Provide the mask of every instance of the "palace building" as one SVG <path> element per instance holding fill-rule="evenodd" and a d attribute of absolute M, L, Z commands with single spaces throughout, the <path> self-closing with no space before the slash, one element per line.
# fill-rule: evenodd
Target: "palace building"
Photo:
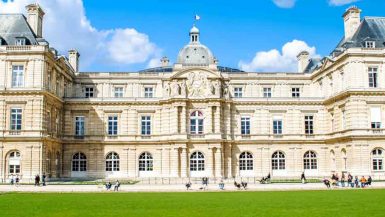
<path fill-rule="evenodd" d="M 330 55 L 319 59 L 310 58 L 307 51 L 298 54 L 298 72 L 272 73 L 247 72 L 218 65 L 218 61 L 209 48 L 202 44 L 199 29 L 194 26 L 189 33 L 189 43 L 180 50 L 175 64 L 171 65 L 167 58 L 160 59 L 162 66 L 137 72 L 117 73 L 111 72 L 79 72 L 79 54 L 75 49 L 69 51 L 68 56 L 62 56 L 42 37 L 44 11 L 38 4 L 27 5 L 27 16 L 20 14 L 0 14 L 0 181 L 8 181 L 10 177 L 18 175 L 24 183 L 31 181 L 36 174 L 45 174 L 52 179 L 107 179 L 111 178 L 128 179 L 155 178 L 184 179 L 192 177 L 231 178 L 259 178 L 270 173 L 273 179 L 298 179 L 303 171 L 308 178 L 329 176 L 334 172 L 349 172 L 354 175 L 370 175 L 375 179 L 384 179 L 385 133 L 382 122 L 385 118 L 385 17 L 366 17 L 361 19 L 361 10 L 356 7 L 349 8 L 343 15 L 345 34 Z"/>

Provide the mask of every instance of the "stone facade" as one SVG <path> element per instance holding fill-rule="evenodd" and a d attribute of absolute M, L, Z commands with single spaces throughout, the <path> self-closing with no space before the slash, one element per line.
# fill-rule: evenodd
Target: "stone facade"
<path fill-rule="evenodd" d="M 299 54 L 299 73 L 262 73 L 246 72 L 218 66 L 218 62 L 209 49 L 200 43 L 198 29 L 194 26 L 190 33 L 190 43 L 180 51 L 176 65 L 168 66 L 168 60 L 164 57 L 162 67 L 131 73 L 97 73 L 77 72 L 79 56 L 76 50 L 71 50 L 68 59 L 59 55 L 39 38 L 35 44 L 25 45 L 1 44 L 0 52 L 0 180 L 5 181 L 14 175 L 19 175 L 23 181 L 30 181 L 37 174 L 46 174 L 52 178 L 121 178 L 133 179 L 145 177 L 183 178 L 190 177 L 234 178 L 245 177 L 261 177 L 271 173 L 273 178 L 298 178 L 303 171 L 309 177 L 329 176 L 333 172 L 349 172 L 355 175 L 370 175 L 376 179 L 384 178 L 383 162 L 385 143 L 385 134 L 380 123 L 385 119 L 385 49 L 381 47 L 350 47 L 324 58 L 311 67 L 307 52 Z M 44 13 L 36 4 L 27 6 L 29 10 L 43 18 Z M 350 8 L 344 16 L 358 12 L 358 8 Z M 34 19 L 34 24 L 38 30 L 41 25 Z M 376 73 L 374 86 L 373 69 Z"/>

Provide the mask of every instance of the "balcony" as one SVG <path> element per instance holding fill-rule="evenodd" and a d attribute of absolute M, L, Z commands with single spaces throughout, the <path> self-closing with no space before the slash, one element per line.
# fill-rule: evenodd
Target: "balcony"
<path fill-rule="evenodd" d="M 38 45 L 9 45 L 7 46 L 0 46 L 0 52 L 44 52 L 48 50 L 46 46 Z"/>

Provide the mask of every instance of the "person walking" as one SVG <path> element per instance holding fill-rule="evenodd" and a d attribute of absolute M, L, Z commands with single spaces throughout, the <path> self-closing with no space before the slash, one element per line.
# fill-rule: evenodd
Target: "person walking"
<path fill-rule="evenodd" d="M 306 184 L 306 178 L 304 172 L 301 174 L 301 180 L 302 184 Z"/>
<path fill-rule="evenodd" d="M 20 180 L 18 174 L 15 179 L 15 185 L 18 186 L 19 186 L 19 182 Z"/>

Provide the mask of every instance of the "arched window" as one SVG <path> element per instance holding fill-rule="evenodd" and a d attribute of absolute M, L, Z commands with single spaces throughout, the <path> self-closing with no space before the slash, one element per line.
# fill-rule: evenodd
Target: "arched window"
<path fill-rule="evenodd" d="M 72 158 L 72 171 L 75 172 L 83 172 L 87 171 L 87 160 L 86 155 L 80 152 L 76 153 L 75 153 Z"/>
<path fill-rule="evenodd" d="M 9 164 L 9 171 L 8 169 L 9 174 L 20 174 L 20 165 L 21 159 L 20 152 L 18 151 L 11 151 L 13 152 L 9 153 L 9 161 L 8 166 Z"/>
<path fill-rule="evenodd" d="M 120 170 L 119 163 L 119 156 L 116 152 L 113 152 L 109 153 L 106 157 L 106 171 L 118 171 Z"/>
<path fill-rule="evenodd" d="M 285 170 L 285 155 L 284 153 L 280 151 L 277 151 L 273 153 L 272 158 L 272 170 Z"/>
<path fill-rule="evenodd" d="M 190 133 L 193 134 L 203 134 L 203 121 L 204 121 L 203 117 L 203 113 L 199 111 L 195 111 L 191 113 L 190 118 Z"/>
<path fill-rule="evenodd" d="M 304 155 L 304 169 L 307 170 L 316 170 L 317 168 L 317 157 L 315 152 L 311 151 L 307 151 Z"/>
<path fill-rule="evenodd" d="M 205 169 L 205 162 L 204 155 L 200 152 L 195 152 L 191 154 L 190 159 L 190 171 L 204 171 Z"/>
<path fill-rule="evenodd" d="M 147 152 L 143 152 L 139 157 L 139 171 L 153 171 L 153 158 L 151 154 Z"/>
<path fill-rule="evenodd" d="M 253 170 L 253 155 L 249 152 L 244 152 L 240 154 L 239 161 L 239 169 L 242 171 L 248 171 Z"/>
<path fill-rule="evenodd" d="M 372 167 L 374 171 L 382 171 L 383 169 L 383 163 L 384 153 L 383 149 L 377 148 L 372 151 Z"/>

